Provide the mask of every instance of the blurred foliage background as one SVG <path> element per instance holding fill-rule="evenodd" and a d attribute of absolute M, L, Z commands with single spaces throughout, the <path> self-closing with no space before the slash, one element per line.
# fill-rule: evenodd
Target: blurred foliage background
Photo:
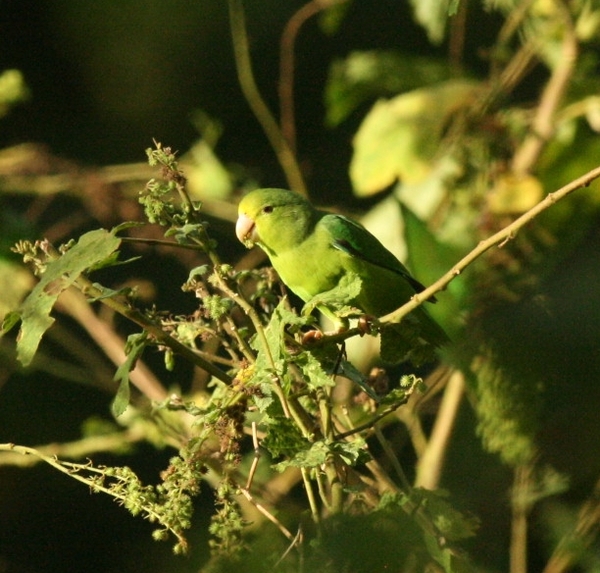
<path fill-rule="evenodd" d="M 596 0 L 472 2 L 351 1 L 334 3 L 253 0 L 244 7 L 257 86 L 271 109 L 290 113 L 281 103 L 280 45 L 305 15 L 296 37 L 293 104 L 296 132 L 291 142 L 313 201 L 356 215 L 404 259 L 422 282 L 429 285 L 480 241 L 499 230 L 551 192 L 600 164 L 600 4 Z M 203 201 L 223 258 L 234 262 L 244 255 L 234 236 L 235 203 L 243 191 L 257 186 L 290 186 L 239 86 L 231 42 L 227 2 L 220 0 L 41 2 L 6 0 L 0 18 L 0 74 L 0 121 L 0 315 L 15 307 L 34 280 L 9 249 L 19 239 L 45 237 L 57 245 L 90 229 L 141 218 L 136 194 L 155 172 L 144 163 L 144 151 L 154 139 L 179 151 L 192 193 Z M 576 525 L 584 504 L 593 500 L 600 473 L 600 324 L 598 184 L 592 184 L 546 211 L 503 248 L 489 251 L 438 297 L 435 314 L 457 343 L 443 359 L 463 372 L 468 384 L 447 449 L 441 485 L 450 491 L 461 508 L 479 516 L 482 527 L 467 548 L 481 571 L 521 571 L 509 556 L 516 534 L 516 506 L 524 508 L 530 532 L 527 540 L 529 571 L 571 570 L 549 567 L 555 547 Z M 207 523 L 213 507 L 208 487 L 198 500 L 189 558 L 174 557 L 168 545 L 151 541 L 151 526 L 47 467 L 24 468 L 7 462 L 0 467 L 0 572 L 103 571 L 198 571 L 208 558 Z M 100 348 L 76 301 L 66 308 L 30 368 L 18 366 L 11 337 L 0 338 L 0 441 L 35 446 L 71 442 L 114 426 L 109 407 L 115 388 L 109 348 Z M 112 285 L 140 284 L 143 302 L 178 313 L 193 313 L 195 300 L 179 288 L 191 268 L 203 262 L 195 255 L 133 245 L 128 254 L 144 258 L 126 267 L 109 269 L 101 278 Z M 174 452 L 166 443 L 142 440 L 119 452 L 93 453 L 95 464 L 128 464 L 151 484 Z M 183 364 L 166 373 L 159 355 L 144 358 L 163 386 L 193 393 L 198 374 Z M 598 540 L 586 538 L 573 570 L 600 571 Z M 521 506 L 510 495 L 530 471 L 537 475 Z M 437 400 L 423 413 L 427 430 L 435 423 Z M 114 332 L 125 337 L 133 328 L 117 319 Z M 597 529 L 600 516 L 596 505 L 591 529 Z M 357 364 L 370 361 L 357 349 Z"/>

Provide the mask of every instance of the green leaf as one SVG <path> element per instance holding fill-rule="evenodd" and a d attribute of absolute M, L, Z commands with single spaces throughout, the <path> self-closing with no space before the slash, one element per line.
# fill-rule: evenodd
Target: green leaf
<path fill-rule="evenodd" d="M 4 316 L 2 324 L 2 334 L 9 332 L 21 319 L 20 313 L 16 311 L 11 311 L 13 312 L 9 312 Z"/>
<path fill-rule="evenodd" d="M 103 229 L 99 229 L 85 234 L 81 237 L 77 243 L 58 259 L 49 263 L 40 281 L 34 288 L 25 300 L 18 311 L 21 319 L 21 327 L 17 342 L 17 352 L 19 361 L 25 366 L 31 363 L 43 335 L 55 320 L 49 315 L 60 294 L 74 283 L 82 273 L 110 256 L 119 246 L 121 241 L 112 233 Z"/>
<path fill-rule="evenodd" d="M 287 373 L 289 356 L 285 343 L 286 339 L 285 330 L 287 326 L 299 327 L 305 325 L 308 319 L 300 316 L 288 309 L 288 302 L 284 298 L 275 309 L 268 324 L 264 329 L 264 338 L 257 335 L 250 341 L 251 347 L 257 351 L 257 357 L 254 367 L 252 382 L 260 387 L 262 395 L 253 396 L 253 400 L 261 412 L 265 411 L 272 402 L 272 393 L 273 375 L 278 376 L 284 385 L 289 385 L 289 377 Z"/>
<path fill-rule="evenodd" d="M 451 269 L 457 260 L 460 260 L 465 253 L 438 241 L 425 222 L 420 219 L 409 209 L 405 205 L 401 204 L 402 217 L 404 222 L 404 231 L 408 253 L 407 265 L 425 285 L 430 285 Z M 461 314 L 465 299 L 468 295 L 467 286 L 464 280 L 454 280 L 439 298 L 439 303 L 434 305 L 427 304 L 427 312 L 431 314 L 435 320 L 441 323 L 445 330 L 452 331 L 452 325 L 456 323 L 456 317 Z"/>
<path fill-rule="evenodd" d="M 344 2 L 332 2 L 323 10 L 321 12 L 319 16 L 319 25 L 324 34 L 328 35 L 332 35 L 336 33 L 341 25 L 347 12 L 350 8 L 352 3 L 351 1 L 346 1 Z M 325 7 L 327 4 L 323 4 Z"/>
<path fill-rule="evenodd" d="M 432 491 L 418 488 L 411 491 L 409 495 L 402 493 L 384 493 L 381 497 L 377 511 L 392 513 L 396 507 L 413 514 L 417 511 L 422 514 L 425 523 L 430 523 L 436 528 L 422 527 L 421 534 L 430 556 L 438 562 L 446 573 L 464 573 L 473 571 L 473 567 L 465 556 L 447 543 L 453 542 L 474 536 L 479 526 L 479 521 L 476 517 L 464 514 L 455 509 L 448 500 L 448 494 L 442 490 Z"/>
<path fill-rule="evenodd" d="M 9 108 L 14 105 L 29 98 L 29 92 L 21 71 L 14 69 L 4 70 L 0 75 L 0 117 L 6 114 Z"/>
<path fill-rule="evenodd" d="M 325 463 L 329 455 L 331 454 L 329 445 L 322 441 L 316 441 L 309 449 L 298 452 L 292 459 L 276 464 L 273 469 L 282 472 L 289 467 L 309 468 L 318 467 Z"/>
<path fill-rule="evenodd" d="M 347 378 L 356 384 L 373 400 L 378 403 L 381 399 L 368 384 L 367 379 L 353 364 L 346 360 L 342 360 L 339 365 L 339 374 Z"/>
<path fill-rule="evenodd" d="M 229 197 L 233 188 L 233 180 L 230 174 L 217 157 L 206 140 L 202 139 L 193 145 L 185 157 L 190 162 L 186 167 L 187 188 L 190 195 L 193 199 L 218 199 L 223 200 Z"/>
<path fill-rule="evenodd" d="M 291 457 L 301 450 L 307 448 L 307 442 L 302 436 L 295 422 L 280 413 L 270 417 L 268 431 L 265 438 L 261 441 L 261 447 L 263 447 L 268 451 L 272 458 L 278 458 L 283 455 L 287 457 Z"/>
<path fill-rule="evenodd" d="M 475 536 L 480 525 L 479 519 L 472 515 L 464 514 L 459 511 L 452 506 L 449 500 L 449 493 L 443 490 L 430 490 L 418 488 L 410 495 L 416 498 L 418 505 L 424 508 L 426 512 L 431 518 L 438 531 L 449 541 L 453 542 L 468 538 Z"/>
<path fill-rule="evenodd" d="M 334 288 L 319 294 L 310 299 L 304 306 L 302 310 L 302 315 L 309 315 L 316 307 L 325 307 L 331 310 L 338 317 L 344 317 L 362 314 L 359 310 L 347 304 L 351 302 L 360 294 L 362 282 L 359 276 L 354 273 L 347 273 Z"/>
<path fill-rule="evenodd" d="M 257 336 L 251 341 L 251 345 L 258 353 L 256 365 L 256 376 L 261 376 L 261 370 L 267 369 L 270 376 L 273 372 L 269 357 L 269 353 L 273 360 L 275 368 L 279 374 L 283 373 L 285 369 L 285 363 L 284 358 L 288 355 L 285 346 L 285 329 L 288 325 L 293 326 L 301 326 L 307 323 L 307 318 L 300 317 L 288 308 L 288 302 L 284 299 L 279 304 L 273 312 L 268 324 L 264 329 L 264 333 L 268 348 L 264 348 L 263 338 Z"/>
<path fill-rule="evenodd" d="M 115 375 L 114 380 L 119 382 L 119 386 L 115 397 L 111 406 L 111 411 L 116 418 L 123 413 L 129 404 L 130 396 L 129 374 L 135 367 L 138 360 L 141 356 L 147 344 L 148 336 L 146 332 L 133 334 L 129 336 L 125 347 L 126 359 L 118 368 Z"/>
<path fill-rule="evenodd" d="M 446 0 L 411 0 L 416 20 L 426 31 L 431 42 L 435 44 L 439 44 L 444 40 L 446 27 L 448 18 L 453 11 L 456 11 L 457 5 L 456 0 Z"/>
<path fill-rule="evenodd" d="M 307 381 L 307 384 L 310 389 L 315 389 L 325 387 L 331 387 L 335 386 L 335 381 L 331 373 L 326 372 L 321 363 L 310 351 L 304 351 L 292 358 L 292 361 L 299 366 Z"/>
<path fill-rule="evenodd" d="M 396 51 L 374 51 L 354 51 L 345 58 L 334 61 L 330 68 L 325 94 L 325 100 L 327 112 L 326 121 L 329 126 L 336 126 L 349 116 L 362 103 L 383 96 L 392 96 L 413 89 L 445 80 L 450 77 L 450 69 L 447 62 L 427 57 L 417 57 L 413 55 Z"/>
<path fill-rule="evenodd" d="M 313 443 L 309 449 L 300 451 L 289 460 L 284 461 L 274 466 L 277 471 L 282 471 L 290 467 L 295 467 L 314 468 L 322 466 L 328 459 L 332 455 L 338 455 L 346 464 L 354 466 L 358 463 L 368 461 L 370 457 L 365 448 L 365 442 L 358 438 L 350 442 L 336 442 L 328 443 L 322 440 Z"/>
<path fill-rule="evenodd" d="M 450 120 L 461 108 L 466 109 L 476 96 L 479 84 L 473 81 L 461 80 L 451 80 L 400 95 L 388 101 L 380 100 L 375 104 L 362 123 L 354 139 L 354 152 L 350 167 L 350 175 L 355 192 L 361 196 L 373 194 L 391 185 L 398 179 L 413 184 L 424 180 L 430 173 L 439 157 L 439 145 Z"/>
<path fill-rule="evenodd" d="M 488 451 L 499 454 L 504 462 L 512 466 L 531 462 L 537 454 L 536 438 L 539 428 L 541 407 L 543 402 L 543 385 L 535 380 L 535 375 L 512 372 L 500 364 L 500 360 L 493 353 L 482 348 L 481 353 L 473 367 L 476 383 L 477 401 L 478 433 L 481 437 L 484 446 Z"/>
<path fill-rule="evenodd" d="M 108 298 L 114 298 L 118 296 L 129 296 L 133 293 L 133 288 L 129 287 L 124 287 L 120 289 L 116 290 L 105 287 L 98 283 L 93 283 L 93 286 L 99 290 L 102 293 L 96 297 L 88 298 L 88 302 L 94 302 Z"/>
<path fill-rule="evenodd" d="M 352 466 L 369 461 L 371 458 L 366 449 L 366 442 L 357 436 L 355 439 L 348 442 L 344 441 L 338 442 L 334 442 L 331 446 L 331 451 L 340 457 L 348 465 Z"/>

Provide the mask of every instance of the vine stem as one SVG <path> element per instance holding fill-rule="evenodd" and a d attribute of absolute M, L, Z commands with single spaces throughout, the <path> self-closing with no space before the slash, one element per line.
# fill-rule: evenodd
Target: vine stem
<path fill-rule="evenodd" d="M 294 46 L 301 27 L 312 17 L 320 12 L 337 4 L 340 4 L 348 0 L 312 0 L 299 8 L 291 17 L 286 24 L 281 36 L 280 51 L 279 93 L 280 107 L 280 121 L 282 134 L 291 150 L 295 153 L 296 147 L 296 126 L 294 108 L 294 85 L 295 67 Z"/>
<path fill-rule="evenodd" d="M 256 84 L 252 68 L 243 4 L 242 0 L 228 0 L 230 25 L 233 46 L 238 79 L 242 91 L 255 116 L 259 122 L 275 153 L 284 172 L 290 188 L 306 196 L 307 191 L 302 174 L 294 154 L 284 137 L 276 120 L 261 96 Z"/>

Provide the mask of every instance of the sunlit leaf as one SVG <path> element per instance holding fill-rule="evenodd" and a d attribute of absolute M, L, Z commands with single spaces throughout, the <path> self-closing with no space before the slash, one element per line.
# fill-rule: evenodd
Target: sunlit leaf
<path fill-rule="evenodd" d="M 0 117 L 4 115 L 11 106 L 24 100 L 29 97 L 29 91 L 27 87 L 22 73 L 19 70 L 11 69 L 3 71 L 0 75 Z"/>
<path fill-rule="evenodd" d="M 425 29 L 431 42 L 435 44 L 440 44 L 444 39 L 447 22 L 451 12 L 456 10 L 456 2 L 452 2 L 452 8 L 449 0 L 410 0 L 413 7 L 415 18 Z"/>
<path fill-rule="evenodd" d="M 129 373 L 134 369 L 146 346 L 148 337 L 146 332 L 134 334 L 129 336 L 125 347 L 126 359 L 118 368 L 115 375 L 114 380 L 119 382 L 119 386 L 115 397 L 110 408 L 115 417 L 120 416 L 128 406 L 130 398 L 130 392 Z"/>
<path fill-rule="evenodd" d="M 440 59 L 422 56 L 416 56 L 406 53 L 378 50 L 380 51 L 353 51 L 346 58 L 334 61 L 331 66 L 325 92 L 325 100 L 327 111 L 326 121 L 328 125 L 335 126 L 341 122 L 362 103 L 383 96 L 390 96 L 449 79 L 450 69 L 447 63 Z"/>
<path fill-rule="evenodd" d="M 543 198 L 544 190 L 542 185 L 538 179 L 531 175 L 525 175 L 521 177 L 517 177 L 511 174 L 507 174 L 497 178 L 494 187 L 488 195 L 488 206 L 490 211 L 496 215 L 515 214 L 520 214 L 530 209 Z"/>
<path fill-rule="evenodd" d="M 347 0 L 343 2 L 332 2 L 320 13 L 319 22 L 320 27 L 325 34 L 331 35 L 335 34 L 343 22 L 345 16 L 352 4 L 352 0 Z"/>
<path fill-rule="evenodd" d="M 192 146 L 186 157 L 190 162 L 190 166 L 186 166 L 187 188 L 190 195 L 193 199 L 224 199 L 230 196 L 233 187 L 233 183 L 231 175 L 219 160 L 211 148 L 206 141 L 201 140 Z"/>
<path fill-rule="evenodd" d="M 34 276 L 27 270 L 13 262 L 0 258 L 0 292 L 3 294 L 0 297 L 0 320 L 3 320 L 7 313 L 17 308 L 34 283 Z"/>
<path fill-rule="evenodd" d="M 440 243 L 429 229 L 426 224 L 407 208 L 402 205 L 402 211 L 405 228 L 405 234 L 408 250 L 408 265 L 415 275 L 426 285 L 433 283 L 451 269 L 456 262 L 464 254 L 445 244 Z M 439 303 L 434 305 L 428 305 L 427 310 L 447 330 L 451 331 L 453 323 L 456 327 L 457 319 L 460 315 L 463 302 L 467 294 L 465 282 L 459 278 L 454 280 L 444 292 L 439 295 Z"/>
<path fill-rule="evenodd" d="M 389 186 L 399 179 L 408 183 L 416 183 L 425 179 L 434 167 L 434 162 L 439 153 L 439 144 L 452 114 L 469 105 L 478 88 L 478 83 L 463 80 L 455 80 L 400 95 L 388 101 L 381 100 L 375 104 L 363 122 L 354 139 L 354 153 L 350 167 L 350 176 L 357 195 L 367 195 L 375 193 Z"/>
<path fill-rule="evenodd" d="M 25 366 L 30 363 L 46 330 L 53 324 L 54 320 L 49 314 L 61 293 L 68 288 L 78 279 L 81 274 L 98 263 L 107 259 L 119 246 L 121 241 L 112 233 L 103 229 L 99 229 L 84 234 L 74 246 L 58 259 L 49 263 L 40 281 L 27 297 L 18 311 L 21 318 L 21 327 L 17 342 L 18 359 Z"/>
<path fill-rule="evenodd" d="M 353 307 L 347 306 L 360 294 L 362 282 L 358 275 L 351 273 L 346 273 L 334 288 L 319 294 L 310 299 L 305 305 L 302 310 L 302 315 L 309 315 L 316 307 L 328 307 L 339 316 L 350 316 L 358 312 Z"/>

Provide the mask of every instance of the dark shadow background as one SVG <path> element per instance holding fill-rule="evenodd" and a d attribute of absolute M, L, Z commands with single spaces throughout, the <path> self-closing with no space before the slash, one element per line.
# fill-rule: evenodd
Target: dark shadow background
<path fill-rule="evenodd" d="M 5 0 L 0 7 L 0 69 L 17 68 L 23 72 L 33 97 L 0 121 L 0 148 L 33 141 L 44 144 L 54 154 L 87 166 L 142 162 L 153 138 L 183 152 L 199 137 L 190 118 L 195 109 L 202 109 L 223 123 L 224 131 L 216 152 L 225 163 L 242 165 L 265 186 L 285 186 L 283 175 L 238 86 L 229 34 L 227 7 L 225 0 L 100 0 L 92 2 L 77 0 Z M 0 573 L 105 572 L 196 572 L 207 557 L 207 523 L 212 501 L 208 487 L 198 501 L 198 510 L 190 537 L 193 549 L 189 558 L 173 557 L 169 543 L 156 543 L 150 538 L 151 525 L 52 469 L 39 466 L 33 469 L 0 468 Z M 432 49 L 423 31 L 414 25 L 406 1 L 352 2 L 337 34 L 325 35 L 315 17 L 302 29 L 297 44 L 296 107 L 300 159 L 312 195 L 324 203 L 359 204 L 352 198 L 347 174 L 352 138 L 367 107 L 358 110 L 340 128 L 325 128 L 323 94 L 330 61 L 354 50 L 391 48 L 422 55 L 446 53 L 444 48 Z M 110 397 L 92 388 L 65 382 L 59 378 L 14 374 L 0 389 L 0 441 L 31 445 L 79 438 L 81 424 L 91 415 L 109 418 Z M 463 507 L 483 517 L 483 526 L 476 552 L 491 570 L 505 570 L 507 557 L 509 472 L 473 441 L 473 416 L 466 406 L 449 464 L 448 485 L 451 490 L 473 495 L 459 500 Z M 276 110 L 279 38 L 286 21 L 304 3 L 286 0 L 248 0 L 246 4 L 255 75 L 266 101 Z M 147 482 L 154 482 L 174 452 L 141 446 L 125 457 L 97 456 L 94 463 L 129 465 Z M 177 286 L 186 278 L 186 270 L 172 261 L 173 268 L 159 273 L 152 264 L 144 270 L 160 289 L 159 306 L 183 308 L 186 303 Z M 486 70 L 477 53 L 496 37 L 497 19 L 485 13 L 472 14 L 477 32 L 469 34 L 465 51 L 472 60 L 467 62 L 474 73 Z M 536 360 L 553 364 L 553 371 L 568 377 L 574 363 L 580 364 L 579 378 L 597 377 L 597 362 L 588 360 L 598 349 L 587 349 L 586 358 L 565 360 L 556 352 L 542 353 Z M 585 284 L 587 291 L 574 294 L 592 300 L 591 323 L 598 312 L 597 251 L 588 250 L 574 257 L 571 265 L 597 269 Z M 572 407 L 560 409 L 545 439 L 558 454 L 559 465 L 564 459 L 557 444 L 577 415 Z M 583 392 L 586 438 L 598 439 L 598 424 L 588 394 Z M 166 383 L 186 383 L 187 372 L 176 372 Z M 547 289 L 574 286 L 565 278 L 558 278 Z M 598 246 L 598 230 L 591 230 L 589 243 Z M 525 89 L 536 93 L 535 77 Z M 555 398 L 557 406 L 564 406 L 560 392 Z M 577 468 L 577 461 L 567 461 L 567 469 Z M 511 319 L 501 312 L 498 321 Z M 3 199 L 0 208 L 12 207 Z"/>

